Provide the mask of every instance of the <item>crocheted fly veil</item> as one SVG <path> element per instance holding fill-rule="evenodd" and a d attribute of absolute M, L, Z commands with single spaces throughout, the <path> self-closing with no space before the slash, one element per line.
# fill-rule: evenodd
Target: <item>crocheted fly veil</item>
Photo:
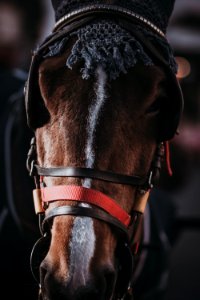
<path fill-rule="evenodd" d="M 109 80 L 114 80 L 121 74 L 126 74 L 130 68 L 134 67 L 138 63 L 146 65 L 144 66 L 159 65 L 165 69 L 168 80 L 167 83 L 169 87 L 169 102 L 164 103 L 162 122 L 160 138 L 162 141 L 171 139 L 174 135 L 178 126 L 183 107 L 183 99 L 178 81 L 175 76 L 177 67 L 172 50 L 165 36 L 166 31 L 169 19 L 173 9 L 174 0 L 106 0 L 52 0 L 55 11 L 56 23 L 52 33 L 34 53 L 33 59 L 29 73 L 25 100 L 29 126 L 34 130 L 49 121 L 49 114 L 42 99 L 38 83 L 38 70 L 40 62 L 45 58 L 58 56 L 62 54 L 68 45 L 68 40 L 72 38 L 74 42 L 70 54 L 66 55 L 66 66 L 71 69 L 78 63 L 81 67 L 82 78 L 87 79 L 95 74 L 98 66 L 102 67 L 106 73 Z"/>
<path fill-rule="evenodd" d="M 83 66 L 81 70 L 83 79 L 86 79 L 93 75 L 98 65 L 102 66 L 111 80 L 117 78 L 120 73 L 127 73 L 128 69 L 135 66 L 136 63 L 141 62 L 146 66 L 155 64 L 150 57 L 145 51 L 140 42 L 130 33 L 117 24 L 113 19 L 104 18 L 101 14 L 101 21 L 99 18 L 95 21 L 88 25 L 84 26 L 69 35 L 76 37 L 76 41 L 72 49 L 70 56 L 66 58 L 66 65 L 71 69 L 76 62 L 82 62 Z M 166 32 L 167 25 L 174 6 L 174 0 L 167 0 L 163 1 L 159 0 L 117 0 L 109 1 L 103 0 L 99 1 L 95 0 L 91 1 L 85 0 L 51 0 L 55 11 L 56 22 L 66 15 L 78 9 L 84 8 L 89 5 L 105 5 L 110 4 L 127 9 L 141 16 L 152 23 L 164 33 Z M 157 34 L 150 30 L 145 26 L 139 25 L 135 25 L 138 30 L 159 49 L 165 59 L 168 63 L 173 73 L 176 73 L 177 69 L 172 50 L 165 37 Z M 60 55 L 65 48 L 69 37 L 57 42 L 49 47 L 49 51 L 45 53 L 45 57 L 51 57 Z"/>

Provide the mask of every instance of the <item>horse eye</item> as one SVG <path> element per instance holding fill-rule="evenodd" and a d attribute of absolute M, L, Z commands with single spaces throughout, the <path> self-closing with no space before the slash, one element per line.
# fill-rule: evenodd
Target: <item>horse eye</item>
<path fill-rule="evenodd" d="M 147 114 L 155 113 L 159 113 L 161 109 L 161 108 L 166 100 L 166 97 L 158 97 L 148 108 L 146 111 Z"/>

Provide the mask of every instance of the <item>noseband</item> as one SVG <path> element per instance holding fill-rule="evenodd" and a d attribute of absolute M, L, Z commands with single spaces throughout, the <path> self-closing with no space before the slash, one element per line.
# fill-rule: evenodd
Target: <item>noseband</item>
<path fill-rule="evenodd" d="M 35 179 L 36 188 L 33 193 L 34 199 L 35 211 L 39 215 L 42 237 L 34 246 L 31 256 L 31 268 L 34 276 L 39 283 L 38 269 L 48 250 L 50 241 L 50 236 L 48 228 L 48 224 L 54 217 L 64 215 L 89 217 L 100 220 L 107 223 L 119 232 L 123 237 L 123 250 L 119 250 L 125 253 L 126 259 L 122 259 L 127 263 L 121 279 L 124 285 L 119 293 L 119 298 L 123 299 L 130 284 L 132 271 L 132 253 L 129 249 L 133 247 L 134 236 L 146 205 L 150 190 L 159 177 L 162 159 L 164 154 L 164 148 L 163 143 L 159 143 L 155 156 L 148 174 L 143 177 L 119 174 L 108 171 L 77 167 L 69 167 L 47 168 L 37 165 L 36 144 L 35 138 L 33 137 L 27 160 L 27 167 L 31 176 Z M 65 16 L 56 23 L 53 33 L 49 36 L 34 54 L 29 73 L 29 78 L 26 86 L 25 95 L 28 124 L 31 127 L 29 116 L 31 108 L 30 104 L 32 77 L 36 73 L 43 58 L 42 54 L 51 44 L 67 36 L 75 30 L 93 21 L 98 17 L 109 18 L 114 18 L 120 26 L 134 34 L 137 39 L 142 43 L 145 48 L 157 62 L 165 68 L 170 75 L 175 80 L 169 70 L 168 64 L 154 46 L 149 42 L 141 34 L 135 27 L 135 24 L 139 24 L 163 38 L 164 35 L 162 31 L 149 21 L 127 9 L 111 5 L 106 5 L 96 4 L 81 8 Z M 60 186 L 46 187 L 43 181 L 43 177 L 64 177 L 89 178 L 117 184 L 128 185 L 136 187 L 138 195 L 130 215 L 116 203 L 117 202 L 101 192 L 79 186 Z M 57 207 L 47 211 L 46 210 L 50 202 L 59 200 L 74 201 L 75 205 L 66 205 Z M 177 83 L 177 93 L 180 97 L 180 91 Z M 173 131 L 177 124 L 171 126 Z M 80 205 L 84 203 L 89 205 Z"/>

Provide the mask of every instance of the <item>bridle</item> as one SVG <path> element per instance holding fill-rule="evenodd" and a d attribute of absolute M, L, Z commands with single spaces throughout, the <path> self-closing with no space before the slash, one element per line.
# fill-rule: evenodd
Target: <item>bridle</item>
<path fill-rule="evenodd" d="M 31 142 L 31 146 L 28 154 L 27 165 L 30 175 L 35 178 L 36 188 L 33 192 L 34 203 L 36 214 L 40 215 L 40 229 L 43 237 L 36 243 L 32 252 L 31 261 L 31 269 L 38 282 L 38 276 L 35 271 L 34 262 L 39 251 L 36 247 L 47 246 L 49 238 L 48 222 L 56 216 L 66 215 L 90 217 L 107 223 L 117 230 L 122 239 L 119 252 L 123 253 L 129 263 L 126 267 L 126 275 L 128 278 L 126 285 L 125 291 L 130 290 L 129 286 L 133 267 L 132 257 L 132 253 L 136 254 L 138 247 L 138 241 L 134 241 L 134 235 L 141 220 L 149 195 L 150 191 L 154 184 L 158 179 L 161 167 L 161 163 L 164 155 L 164 148 L 163 143 L 159 144 L 149 175 L 144 177 L 135 176 L 131 176 L 115 173 L 87 168 L 68 167 L 50 168 L 46 168 L 38 166 L 35 161 L 36 155 L 36 142 L 34 137 Z M 65 177 L 90 178 L 118 184 L 136 186 L 139 191 L 139 196 L 134 205 L 130 215 L 124 210 L 112 199 L 106 195 L 98 191 L 78 186 L 69 186 L 71 185 L 61 186 L 45 187 L 41 177 Z M 50 202 L 60 200 L 67 200 L 91 204 L 87 207 L 76 205 L 66 205 L 56 207 L 45 213 L 45 210 L 48 206 Z M 123 295 L 119 295 L 121 300 Z"/>
<path fill-rule="evenodd" d="M 107 223 L 118 231 L 122 238 L 121 246 L 127 257 L 124 269 L 122 283 L 117 295 L 117 299 L 123 299 L 129 289 L 131 282 L 131 277 L 133 266 L 133 257 L 132 252 L 134 236 L 147 202 L 150 190 L 158 179 L 164 152 L 164 147 L 162 142 L 158 144 L 157 150 L 149 172 L 146 176 L 142 177 L 114 173 L 108 171 L 77 167 L 66 167 L 48 168 L 37 165 L 37 158 L 36 141 L 33 137 L 27 160 L 27 166 L 30 176 L 34 176 L 36 187 L 33 193 L 34 199 L 35 211 L 39 215 L 42 237 L 36 244 L 33 249 L 31 256 L 31 268 L 34 276 L 39 283 L 38 269 L 48 250 L 50 238 L 48 223 L 56 216 L 64 215 L 85 216 L 100 220 Z M 69 35 L 75 30 L 85 25 L 90 23 L 99 17 L 104 18 L 113 18 L 121 26 L 132 33 L 142 44 L 146 50 L 166 71 L 169 75 L 171 81 L 175 87 L 175 91 L 179 98 L 179 116 L 182 109 L 182 95 L 177 81 L 173 74 L 169 69 L 168 64 L 152 43 L 146 40 L 142 34 L 136 29 L 135 25 L 141 25 L 163 38 L 164 33 L 151 22 L 127 9 L 122 8 L 114 5 L 107 5 L 95 4 L 81 8 L 70 13 L 57 22 L 52 33 L 34 53 L 25 93 L 27 117 L 29 126 L 34 130 L 42 125 L 41 120 L 37 125 L 31 117 L 31 113 L 34 104 L 31 98 L 31 91 L 35 84 L 35 75 L 43 58 L 42 54 L 47 50 L 48 46 L 61 39 Z M 65 177 L 90 178 L 113 183 L 125 185 L 130 185 L 136 187 L 138 191 L 138 197 L 135 202 L 132 212 L 129 214 L 125 211 L 112 199 L 106 195 L 98 191 L 85 188 L 81 186 L 60 186 L 46 187 L 43 181 L 43 177 Z M 76 201 L 75 205 L 66 205 L 53 208 L 47 212 L 46 209 L 51 201 L 64 200 Z M 179 120 L 176 115 L 176 118 L 171 126 L 171 132 L 165 132 L 163 140 L 167 140 L 173 136 L 176 130 Z M 90 205 L 86 207 L 79 205 L 78 203 L 86 203 Z"/>

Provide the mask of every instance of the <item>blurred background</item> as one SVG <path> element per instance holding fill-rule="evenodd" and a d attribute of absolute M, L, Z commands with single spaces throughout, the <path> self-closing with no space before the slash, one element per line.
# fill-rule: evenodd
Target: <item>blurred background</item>
<path fill-rule="evenodd" d="M 0 253 L 1 299 L 9 299 L 18 298 L 21 300 L 30 299 L 37 299 L 38 290 L 38 286 L 33 277 L 30 270 L 30 253 L 35 242 L 40 235 L 35 230 L 38 226 L 38 221 L 35 215 L 33 207 L 32 196 L 33 183 L 27 172 L 25 163 L 30 141 L 32 134 L 29 130 L 26 123 L 25 114 L 23 92 L 31 59 L 32 52 L 50 31 L 54 22 L 54 17 L 51 7 L 50 1 L 42 0 L 0 0 L 0 103 L 1 107 L 0 112 Z"/>
<path fill-rule="evenodd" d="M 169 282 L 165 300 L 200 300 L 200 203 L 200 78 L 200 0 L 177 0 L 168 31 L 167 37 L 174 50 L 178 65 L 178 76 L 184 95 L 185 105 L 178 135 L 170 143 L 173 177 L 168 177 L 164 169 L 161 177 L 160 188 L 171 196 L 176 207 L 177 215 L 174 230 L 176 241 L 171 251 L 170 262 Z M 13 279 L 23 292 L 20 299 L 30 299 L 30 287 L 32 283 L 32 278 L 29 270 L 22 269 L 29 264 L 29 257 L 32 241 L 26 242 L 23 234 L 19 234 L 16 223 L 20 229 L 19 215 L 13 206 L 12 197 L 9 185 L 9 162 L 9 151 L 7 147 L 11 144 L 16 128 L 15 122 L 10 119 L 10 111 L 14 116 L 18 108 L 17 104 L 23 96 L 23 89 L 31 59 L 31 52 L 44 38 L 52 29 L 54 22 L 54 16 L 51 5 L 50 0 L 0 0 L 0 101 L 1 105 L 0 116 L 0 137 L 1 141 L 0 148 L 0 196 L 0 257 L 2 258 L 1 271 L 5 283 Z M 15 266 L 19 274 L 23 271 L 27 279 L 24 284 L 16 277 Z M 18 248 L 14 242 L 13 235 L 18 244 Z M 9 254 L 10 261 L 4 259 Z M 34 288 L 32 294 L 35 300 Z M 14 278 L 9 278 L 12 273 Z M 8 268 L 7 277 L 5 274 Z M 8 138 L 10 133 L 10 141 Z M 20 242 L 23 248 L 23 253 Z"/>
<path fill-rule="evenodd" d="M 200 287 L 199 283 L 200 275 L 200 198 L 200 102 L 200 0 L 177 0 L 173 16 L 172 16 L 168 32 L 168 38 L 174 50 L 179 68 L 178 75 L 183 92 L 185 103 L 184 110 L 179 130 L 179 134 L 171 143 L 171 154 L 172 166 L 174 173 L 170 179 L 163 176 L 162 186 L 171 193 L 177 208 L 177 219 L 176 227 L 178 231 L 178 237 L 171 253 L 169 285 L 166 300 L 181 300 L 185 299 L 200 300 Z"/>

